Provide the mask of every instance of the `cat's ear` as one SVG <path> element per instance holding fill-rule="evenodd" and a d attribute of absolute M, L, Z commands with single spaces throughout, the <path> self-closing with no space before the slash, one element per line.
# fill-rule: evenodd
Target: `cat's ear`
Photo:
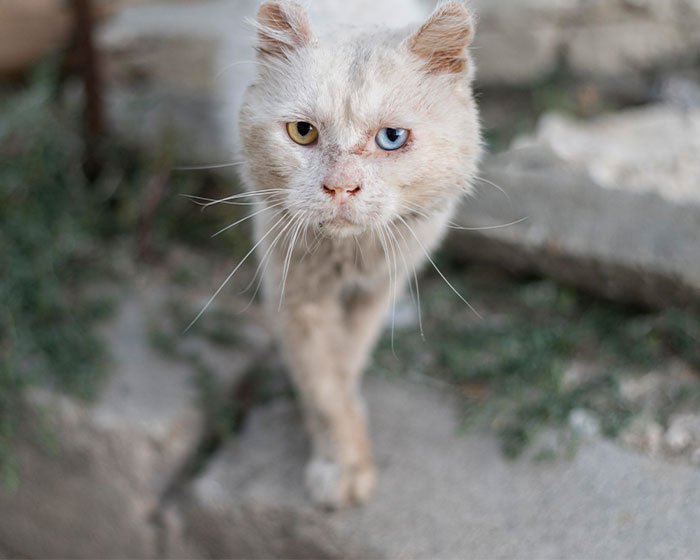
<path fill-rule="evenodd" d="M 471 13 L 462 2 L 448 2 L 439 6 L 428 21 L 408 40 L 408 45 L 411 52 L 426 62 L 426 66 L 429 72 L 437 74 L 444 73 L 456 74 L 464 72 L 469 67 L 469 60 L 467 49 L 473 41 L 475 22 Z"/>
<path fill-rule="evenodd" d="M 307 46 L 313 41 L 313 35 L 308 15 L 302 6 L 295 2 L 284 0 L 277 1 L 267 1 L 262 4 L 258 12 L 256 24 L 258 32 L 258 41 L 257 50 L 261 57 L 287 58 L 289 54 L 300 48 Z"/>

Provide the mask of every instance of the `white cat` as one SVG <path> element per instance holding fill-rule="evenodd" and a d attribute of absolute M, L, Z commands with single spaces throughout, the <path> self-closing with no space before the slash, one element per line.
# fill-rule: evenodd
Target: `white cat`
<path fill-rule="evenodd" d="M 442 238 L 457 203 L 470 189 L 481 153 L 480 127 L 472 90 L 473 64 L 467 49 L 473 40 L 474 22 L 469 10 L 460 2 L 442 3 L 421 27 L 422 3 L 408 1 L 317 1 L 310 4 L 311 19 L 302 5 L 286 1 L 265 2 L 258 11 L 255 76 L 243 99 L 240 121 L 244 181 L 261 205 L 256 220 L 256 245 L 264 273 L 265 299 L 301 401 L 313 448 L 306 479 L 312 499 L 331 508 L 367 500 L 376 484 L 365 411 L 359 390 L 361 375 L 394 298 L 407 282 L 415 282 L 415 273 Z"/>

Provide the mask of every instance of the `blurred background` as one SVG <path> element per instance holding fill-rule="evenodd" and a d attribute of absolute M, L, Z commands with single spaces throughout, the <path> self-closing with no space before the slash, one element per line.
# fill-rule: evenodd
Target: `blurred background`
<path fill-rule="evenodd" d="M 252 258 L 191 331 L 185 328 L 252 245 L 247 221 L 217 237 L 211 235 L 246 216 L 246 207 L 196 205 L 239 192 L 234 166 L 200 170 L 228 162 L 219 95 L 222 72 L 235 71 L 227 57 L 227 19 L 235 16 L 238 3 L 230 0 L 0 0 L 0 558 L 215 557 L 688 557 L 697 554 L 700 488 L 700 5 L 696 0 L 472 0 L 479 14 L 477 90 L 489 152 L 479 179 L 435 263 L 484 318 L 464 307 L 436 271 L 426 269 L 420 280 L 420 313 L 413 293 L 398 304 L 368 373 L 367 387 L 382 476 L 380 494 L 367 509 L 326 516 L 307 505 L 300 482 L 306 442 L 257 294 L 258 275 Z"/>

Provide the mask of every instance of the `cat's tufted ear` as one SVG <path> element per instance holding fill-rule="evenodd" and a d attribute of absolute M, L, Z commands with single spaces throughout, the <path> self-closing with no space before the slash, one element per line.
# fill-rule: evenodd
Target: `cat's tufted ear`
<path fill-rule="evenodd" d="M 308 15 L 302 6 L 295 2 L 286 0 L 264 2 L 258 12 L 256 25 L 258 32 L 258 42 L 257 49 L 260 56 L 265 57 L 287 58 L 289 54 L 300 48 L 307 46 L 314 40 Z"/>
<path fill-rule="evenodd" d="M 473 41 L 475 21 L 472 15 L 465 5 L 460 2 L 447 2 L 438 7 L 431 17 L 408 41 L 410 51 L 425 61 L 428 71 L 435 74 L 446 73 L 456 74 L 461 73 L 468 68 L 469 60 L 467 49 Z"/>

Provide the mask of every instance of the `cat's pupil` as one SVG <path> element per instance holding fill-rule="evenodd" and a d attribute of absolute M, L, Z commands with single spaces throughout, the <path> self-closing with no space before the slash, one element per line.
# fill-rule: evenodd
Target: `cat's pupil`
<path fill-rule="evenodd" d="M 312 126 L 312 125 L 306 122 L 301 122 L 297 123 L 297 129 L 299 133 L 302 137 L 306 136 L 310 133 Z"/>
<path fill-rule="evenodd" d="M 387 128 L 386 132 L 388 140 L 393 143 L 398 140 L 400 135 L 397 129 L 389 128 Z"/>

